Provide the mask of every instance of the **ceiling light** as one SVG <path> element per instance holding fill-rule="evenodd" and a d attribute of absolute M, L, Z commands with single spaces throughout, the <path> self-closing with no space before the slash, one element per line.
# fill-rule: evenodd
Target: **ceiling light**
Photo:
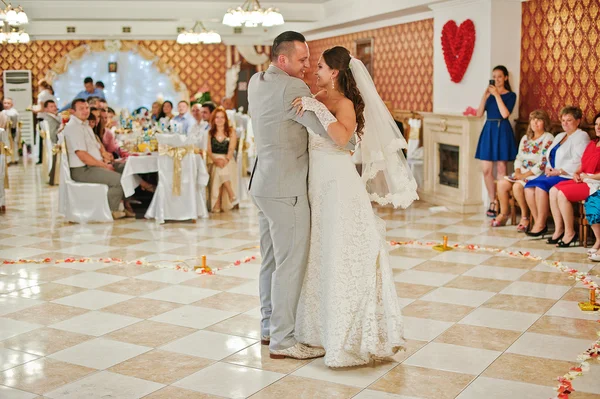
<path fill-rule="evenodd" d="M 208 31 L 205 27 L 202 22 L 196 22 L 191 30 L 184 30 L 180 32 L 177 38 L 177 44 L 197 44 L 201 43 L 206 44 L 214 44 L 221 43 L 221 36 L 217 32 L 213 31 Z M 201 32 L 196 32 L 196 28 L 201 26 Z"/>
<path fill-rule="evenodd" d="M 283 17 L 276 8 L 263 9 L 258 0 L 246 0 L 241 6 L 234 9 L 229 9 L 225 15 L 224 15 L 222 23 L 229 26 L 236 27 L 244 26 L 247 27 L 256 27 L 261 25 L 264 27 L 268 27 L 281 25 L 285 22 Z"/>

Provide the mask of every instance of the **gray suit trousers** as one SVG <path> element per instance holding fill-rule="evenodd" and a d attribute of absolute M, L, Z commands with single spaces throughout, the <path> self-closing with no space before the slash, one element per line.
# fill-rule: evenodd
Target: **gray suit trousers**
<path fill-rule="evenodd" d="M 280 350 L 288 348 L 296 344 L 294 333 L 297 308 L 307 265 L 310 234 L 310 210 L 307 195 L 297 197 L 279 198 L 257 197 L 253 195 L 253 200 L 259 211 L 260 247 L 262 259 L 259 281 L 262 320 L 261 325 L 261 332 L 263 336 L 270 336 L 270 350 Z"/>

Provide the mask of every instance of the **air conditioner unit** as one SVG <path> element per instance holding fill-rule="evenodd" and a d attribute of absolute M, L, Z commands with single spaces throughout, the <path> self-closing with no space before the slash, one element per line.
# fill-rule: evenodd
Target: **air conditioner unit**
<path fill-rule="evenodd" d="M 34 124 L 32 111 L 26 111 L 32 107 L 32 92 L 31 71 L 27 70 L 8 70 L 3 72 L 4 92 L 4 98 L 8 97 L 13 99 L 15 109 L 19 112 L 19 119 L 22 123 L 22 131 L 21 138 L 27 145 L 33 145 L 34 137 Z"/>

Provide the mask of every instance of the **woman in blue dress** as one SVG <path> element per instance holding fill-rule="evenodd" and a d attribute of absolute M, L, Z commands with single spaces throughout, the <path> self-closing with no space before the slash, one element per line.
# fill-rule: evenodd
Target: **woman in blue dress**
<path fill-rule="evenodd" d="M 494 85 L 489 85 L 484 94 L 477 112 L 477 116 L 482 117 L 485 111 L 487 118 L 479 139 L 475 158 L 481 160 L 482 171 L 489 198 L 490 206 L 486 214 L 490 217 L 496 217 L 499 212 L 499 206 L 495 200 L 496 194 L 496 187 L 493 174 L 494 163 L 496 163 L 497 179 L 501 180 L 506 176 L 507 162 L 515 160 L 518 150 L 512 127 L 508 119 L 515 105 L 517 96 L 511 89 L 509 82 L 509 74 L 507 68 L 501 65 L 493 68 L 493 75 Z"/>

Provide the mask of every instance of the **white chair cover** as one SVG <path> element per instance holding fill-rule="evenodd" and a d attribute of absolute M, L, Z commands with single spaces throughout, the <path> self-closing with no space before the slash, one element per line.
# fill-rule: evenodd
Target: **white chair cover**
<path fill-rule="evenodd" d="M 82 183 L 76 182 L 71 179 L 70 170 L 67 153 L 64 150 L 61 154 L 61 165 L 59 195 L 59 214 L 64 215 L 67 220 L 71 222 L 83 223 L 92 222 L 112 222 L 113 220 L 107 199 L 108 185 L 89 183 Z M 61 137 L 58 142 L 63 142 Z"/>
<path fill-rule="evenodd" d="M 51 171 L 53 164 L 53 147 L 54 145 L 51 140 L 49 130 L 49 126 L 47 121 L 40 121 L 40 130 L 46 132 L 45 137 L 43 144 L 42 159 L 42 173 L 43 181 L 49 183 L 50 179 L 49 172 Z"/>
<path fill-rule="evenodd" d="M 18 162 L 20 158 L 19 155 L 19 144 L 18 142 L 20 138 L 19 132 L 19 128 L 17 126 L 17 133 L 13 139 L 11 130 L 14 126 L 13 127 L 11 120 L 7 125 L 7 129 L 8 137 L 7 135 L 9 145 L 7 146 L 12 149 L 12 154 L 9 158 L 9 163 Z"/>
<path fill-rule="evenodd" d="M 412 138 L 408 140 L 407 157 L 407 161 L 413 175 L 417 183 L 417 187 L 422 187 L 423 183 L 424 176 L 423 157 L 423 147 L 418 147 L 419 143 L 418 138 Z"/>
<path fill-rule="evenodd" d="M 31 157 L 35 164 L 36 163 L 41 160 L 39 159 L 40 137 L 40 131 L 41 127 L 39 123 L 36 129 L 34 129 L 34 137 Z"/>
<path fill-rule="evenodd" d="M 4 148 L 5 144 L 8 148 L 8 132 L 0 127 L 0 206 L 5 206 L 5 200 L 6 202 L 5 193 L 5 175 L 7 171 L 6 165 L 7 161 L 6 155 L 4 153 Z"/>
<path fill-rule="evenodd" d="M 195 220 L 199 216 L 198 207 L 197 169 L 196 158 L 193 153 L 187 153 L 181 161 L 181 185 L 180 196 L 173 195 L 173 181 L 174 159 L 168 155 L 159 155 L 158 164 L 159 181 L 150 206 L 145 215 L 146 218 L 153 218 L 159 223 L 163 223 L 167 220 Z M 156 137 L 158 141 L 159 145 L 167 145 L 171 147 L 184 147 L 192 145 L 192 139 L 186 136 L 177 134 L 157 134 Z"/>

